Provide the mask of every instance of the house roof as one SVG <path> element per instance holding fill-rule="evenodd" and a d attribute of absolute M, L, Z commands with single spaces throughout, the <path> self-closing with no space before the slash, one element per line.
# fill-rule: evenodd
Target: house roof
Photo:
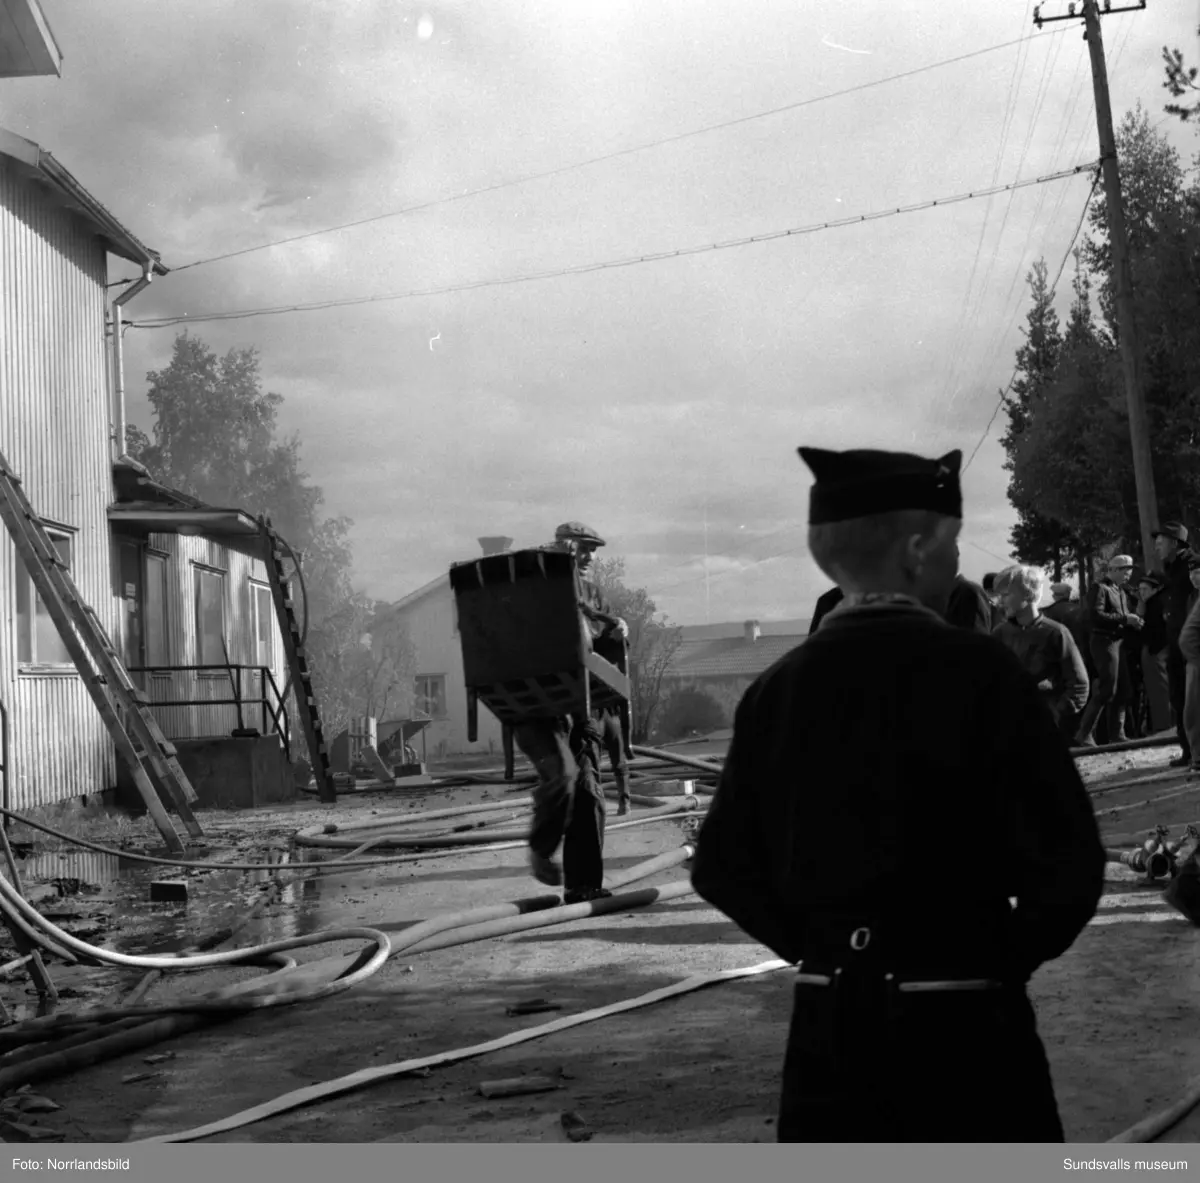
<path fill-rule="evenodd" d="M 111 253 L 135 263 L 152 267 L 154 274 L 162 276 L 168 273 L 158 254 L 140 242 L 51 155 L 35 143 L 0 127 L 0 154 L 13 162 L 19 172 L 50 190 L 56 200 L 84 218 Z"/>
<path fill-rule="evenodd" d="M 730 639 L 744 636 L 744 622 L 740 621 L 686 625 L 678 626 L 683 641 Z M 790 619 L 778 621 L 758 621 L 761 636 L 780 636 L 807 635 L 809 620 Z"/>
<path fill-rule="evenodd" d="M 175 533 L 210 536 L 231 535 L 259 535 L 260 527 L 254 517 L 245 511 L 234 507 L 216 507 L 153 480 L 144 466 L 125 457 L 113 463 L 113 477 L 117 500 L 107 510 L 110 523 L 146 533 Z"/>
<path fill-rule="evenodd" d="M 128 457 L 123 457 L 113 463 L 113 478 L 118 504 L 135 503 L 171 507 L 184 507 L 194 509 L 213 508 L 196 498 L 155 481 L 144 466 Z"/>
<path fill-rule="evenodd" d="M 683 678 L 756 677 L 805 640 L 805 635 L 786 635 L 782 636 L 761 636 L 753 643 L 743 637 L 682 641 L 667 671 L 667 677 Z"/>
<path fill-rule="evenodd" d="M 386 606 L 383 610 L 393 612 L 402 612 L 430 594 L 444 587 L 449 588 L 449 577 L 448 573 L 439 576 L 412 592 L 398 601 Z"/>
<path fill-rule="evenodd" d="M 62 54 L 38 0 L 0 0 L 0 78 L 61 75 Z"/>
<path fill-rule="evenodd" d="M 198 509 L 141 502 L 143 503 L 118 503 L 109 507 L 107 513 L 110 522 L 148 533 L 198 535 L 216 537 L 234 534 L 238 535 L 259 536 L 262 531 L 257 521 L 244 511 L 234 508 L 208 508 Z"/>

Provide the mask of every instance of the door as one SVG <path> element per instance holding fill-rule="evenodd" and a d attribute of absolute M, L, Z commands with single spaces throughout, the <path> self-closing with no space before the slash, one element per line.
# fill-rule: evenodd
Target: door
<path fill-rule="evenodd" d="M 145 587 L 143 565 L 143 548 L 139 541 L 131 539 L 119 539 L 119 588 L 122 607 L 122 658 L 127 669 L 133 670 L 145 665 Z M 145 689 L 145 674 L 131 671 L 131 678 L 136 686 Z"/>

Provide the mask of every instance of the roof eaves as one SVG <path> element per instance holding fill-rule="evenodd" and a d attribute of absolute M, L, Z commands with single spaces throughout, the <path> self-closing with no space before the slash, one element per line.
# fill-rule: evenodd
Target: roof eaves
<path fill-rule="evenodd" d="M 0 152 L 37 175 L 65 197 L 68 205 L 87 219 L 111 253 L 141 265 L 151 267 L 155 275 L 164 276 L 169 273 L 157 253 L 143 244 L 76 180 L 70 172 L 48 152 L 35 143 L 0 127 Z"/>

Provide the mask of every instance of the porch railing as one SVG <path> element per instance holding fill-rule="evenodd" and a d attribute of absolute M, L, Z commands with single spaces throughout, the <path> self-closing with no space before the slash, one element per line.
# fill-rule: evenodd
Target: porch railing
<path fill-rule="evenodd" d="M 231 686 L 234 697 L 226 698 L 199 697 L 176 699 L 157 699 L 147 690 L 148 704 L 151 708 L 188 707 L 241 707 L 244 715 L 251 718 L 251 708 L 257 708 L 260 714 L 262 734 L 279 734 L 286 750 L 290 750 L 290 716 L 270 668 L 259 666 L 213 664 L 209 665 L 135 666 L 127 667 L 129 674 L 223 674 L 231 677 Z M 258 675 L 261 694 L 245 694 L 243 688 L 243 674 Z"/>

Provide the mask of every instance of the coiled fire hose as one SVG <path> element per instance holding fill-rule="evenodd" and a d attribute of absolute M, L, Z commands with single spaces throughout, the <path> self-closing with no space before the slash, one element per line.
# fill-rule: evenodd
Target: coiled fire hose
<path fill-rule="evenodd" d="M 221 967 L 267 966 L 277 969 L 273 974 L 195 998 L 165 1004 L 63 1014 L 25 1022 L 0 1031 L 0 1049 L 58 1038 L 49 1056 L 34 1047 L 0 1055 L 0 1088 L 7 1088 L 133 1050 L 216 1019 L 256 1009 L 319 999 L 352 988 L 379 970 L 394 950 L 394 942 L 376 929 L 356 927 L 327 930 L 294 939 L 219 953 L 202 952 L 166 957 L 121 954 L 80 941 L 39 914 L 6 879 L 0 878 L 0 910 L 38 947 L 69 962 L 151 969 L 150 979 L 164 971 Z M 355 830 L 371 830 L 371 837 L 322 838 L 326 845 L 353 845 L 349 854 L 314 863 L 214 864 L 140 856 L 79 839 L 10 811 L 2 811 L 15 820 L 69 841 L 107 854 L 151 863 L 218 871 L 239 869 L 339 874 L 355 869 L 440 854 L 464 853 L 461 834 L 397 833 L 397 829 L 472 813 L 513 813 L 514 805 L 460 807 L 381 818 Z M 691 890 L 683 883 L 565 908 L 556 894 L 435 918 L 405 932 L 400 947 L 418 952 L 645 904 Z M 347 958 L 329 958 L 299 968 L 287 954 L 292 949 L 347 940 L 369 940 L 364 950 Z M 670 803 L 643 797 L 634 800 L 653 807 L 632 821 L 613 825 L 612 829 L 666 819 L 697 807 L 694 796 Z M 610 880 L 619 887 L 686 860 L 690 847 L 648 861 Z M 418 846 L 454 844 L 450 849 L 429 849 L 420 854 L 356 861 L 354 855 L 380 844 L 409 845 L 415 841 Z M 519 839 L 471 846 L 470 852 L 525 846 L 527 838 L 523 830 Z M 98 1039 L 95 1027 L 110 1024 Z"/>

